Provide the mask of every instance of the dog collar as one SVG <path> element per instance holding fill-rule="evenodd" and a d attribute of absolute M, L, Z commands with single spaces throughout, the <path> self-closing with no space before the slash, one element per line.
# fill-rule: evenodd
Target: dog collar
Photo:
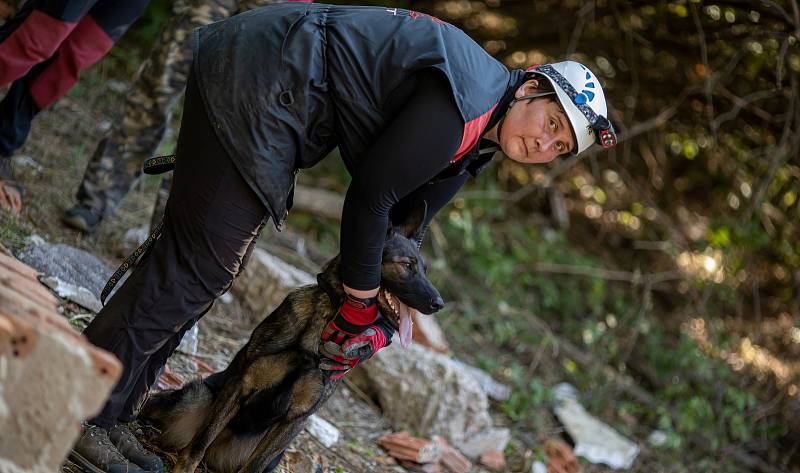
<path fill-rule="evenodd" d="M 377 304 L 379 298 L 376 296 L 368 298 L 360 298 L 346 292 L 346 301 L 350 303 L 353 306 L 360 309 L 366 309 L 373 305 Z"/>

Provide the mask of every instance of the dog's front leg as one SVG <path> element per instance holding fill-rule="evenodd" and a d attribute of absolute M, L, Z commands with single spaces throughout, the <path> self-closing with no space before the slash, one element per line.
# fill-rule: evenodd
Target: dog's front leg
<path fill-rule="evenodd" d="M 241 384 L 233 380 L 221 389 L 210 407 L 208 416 L 195 435 L 189 445 L 180 452 L 172 473 L 194 473 L 202 460 L 207 449 L 238 411 L 239 405 L 238 399 L 240 395 Z"/>
<path fill-rule="evenodd" d="M 300 432 L 304 426 L 308 417 L 317 410 L 332 392 L 332 385 L 325 383 L 319 370 L 315 368 L 302 375 L 293 385 L 287 413 L 271 427 L 260 441 L 252 454 L 238 473 L 263 473 L 267 467 L 290 443 Z"/>
<path fill-rule="evenodd" d="M 287 448 L 290 443 L 300 432 L 303 428 L 306 422 L 306 417 L 289 420 L 282 420 L 273 425 L 272 427 L 261 440 L 247 461 L 240 469 L 237 473 L 267 473 L 266 469 L 273 460 L 283 451 Z"/>

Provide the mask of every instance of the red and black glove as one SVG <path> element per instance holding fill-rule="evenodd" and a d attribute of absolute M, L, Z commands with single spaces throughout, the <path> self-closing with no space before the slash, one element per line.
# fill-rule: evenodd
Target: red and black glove
<path fill-rule="evenodd" d="M 348 294 L 342 306 L 336 316 L 328 324 L 323 331 L 319 350 L 321 355 L 320 368 L 330 380 L 337 380 L 341 378 L 352 368 L 360 362 L 368 359 L 382 348 L 390 344 L 394 331 L 384 320 L 378 312 L 377 307 L 377 297 L 366 299 L 357 298 Z"/>

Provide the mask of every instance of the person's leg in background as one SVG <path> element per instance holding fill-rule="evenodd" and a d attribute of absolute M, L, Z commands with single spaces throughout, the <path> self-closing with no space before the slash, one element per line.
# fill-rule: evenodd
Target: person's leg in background
<path fill-rule="evenodd" d="M 22 207 L 23 188 L 14 179 L 11 158 L 15 150 L 22 146 L 30 130 L 32 121 L 39 110 L 32 98 L 24 80 L 18 80 L 13 83 L 0 104 L 0 207 L 5 209 L 16 215 L 20 214 Z M 31 71 L 32 75 L 44 65 L 37 65 Z"/>
<path fill-rule="evenodd" d="M 86 457 L 94 452 L 91 431 L 113 429 L 120 423 L 133 418 L 155 377 L 179 342 L 182 334 L 211 308 L 214 300 L 226 291 L 243 266 L 267 217 L 267 210 L 244 180 L 217 139 L 207 117 L 195 83 L 189 80 L 177 150 L 177 162 L 161 235 L 126 280 L 84 332 L 90 342 L 113 353 L 123 363 L 123 373 L 103 409 L 84 432 L 73 450 Z"/>
<path fill-rule="evenodd" d="M 0 88 L 5 87 L 24 76 L 35 66 L 51 58 L 56 51 L 86 13 L 94 4 L 96 0 L 31 0 L 24 3 L 16 14 L 0 27 Z"/>
<path fill-rule="evenodd" d="M 41 109 L 48 107 L 77 83 L 80 72 L 90 67 L 107 54 L 113 46 L 143 12 L 150 0 L 128 0 L 124 2 L 109 0 L 99 0 L 88 11 L 61 44 L 51 62 L 35 77 L 29 79 L 30 92 L 37 106 Z"/>
<path fill-rule="evenodd" d="M 112 214 L 140 177 L 144 160 L 154 156 L 165 134 L 174 107 L 184 90 L 191 60 L 191 46 L 192 30 L 254 8 L 286 0 L 185 0 L 176 2 L 173 15 L 162 29 L 157 43 L 134 81 L 127 97 L 123 119 L 115 124 L 104 139 L 100 141 L 90 159 L 76 195 L 76 204 L 65 212 L 62 218 L 65 224 L 84 232 L 94 231 L 104 218 Z M 151 229 L 161 220 L 171 182 L 169 175 L 162 180 L 151 219 Z M 306 2 L 311 0 L 288 0 Z"/>
<path fill-rule="evenodd" d="M 78 80 L 80 73 L 102 58 L 143 11 L 149 0 L 132 0 L 120 3 L 109 0 L 75 1 L 34 0 L 24 6 L 16 16 L 0 29 L 0 71 L 0 85 L 13 80 L 12 86 L 0 106 L 0 160 L 8 160 L 26 140 L 35 115 L 65 94 Z M 0 194 L 7 196 L 20 186 L 13 183 L 9 164 L 0 167 L 6 174 L 0 176 Z M 17 199 L 7 198 L 5 202 L 13 202 L 12 211 L 19 213 L 21 202 L 21 193 Z M 5 201 L 0 198 L 0 206 Z"/>
<path fill-rule="evenodd" d="M 14 181 L 10 157 L 24 143 L 34 117 L 40 110 L 31 96 L 28 86 L 28 79 L 35 77 L 43 70 L 62 43 L 77 25 L 79 20 L 93 4 L 95 0 L 30 0 L 22 5 L 15 15 L 0 26 L 0 89 L 11 86 L 0 104 L 0 207 L 19 215 L 22 207 L 22 187 Z"/>
<path fill-rule="evenodd" d="M 126 99 L 123 117 L 98 144 L 88 163 L 76 196 L 77 203 L 64 213 L 62 220 L 68 225 L 84 232 L 95 230 L 104 217 L 112 214 L 125 196 L 140 178 L 143 161 L 155 155 L 162 140 L 176 104 L 184 92 L 192 58 L 191 38 L 193 29 L 227 18 L 235 12 L 236 0 L 179 0 L 174 5 L 173 14 L 163 27 L 153 48 L 133 82 Z M 168 182 L 163 187 L 166 194 L 170 188 Z M 160 221 L 160 214 L 155 222 Z"/>

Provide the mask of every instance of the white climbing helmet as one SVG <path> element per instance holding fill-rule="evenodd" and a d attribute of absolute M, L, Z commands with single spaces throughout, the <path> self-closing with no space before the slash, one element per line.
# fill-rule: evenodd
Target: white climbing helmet
<path fill-rule="evenodd" d="M 617 141 L 613 127 L 607 117 L 608 112 L 606 100 L 600 83 L 596 76 L 586 66 L 574 61 L 566 61 L 557 63 L 533 66 L 526 71 L 536 73 L 545 77 L 552 85 L 561 106 L 564 110 L 572 126 L 576 144 L 572 153 L 577 155 L 590 147 L 593 143 L 597 143 L 606 149 L 614 147 Z"/>

